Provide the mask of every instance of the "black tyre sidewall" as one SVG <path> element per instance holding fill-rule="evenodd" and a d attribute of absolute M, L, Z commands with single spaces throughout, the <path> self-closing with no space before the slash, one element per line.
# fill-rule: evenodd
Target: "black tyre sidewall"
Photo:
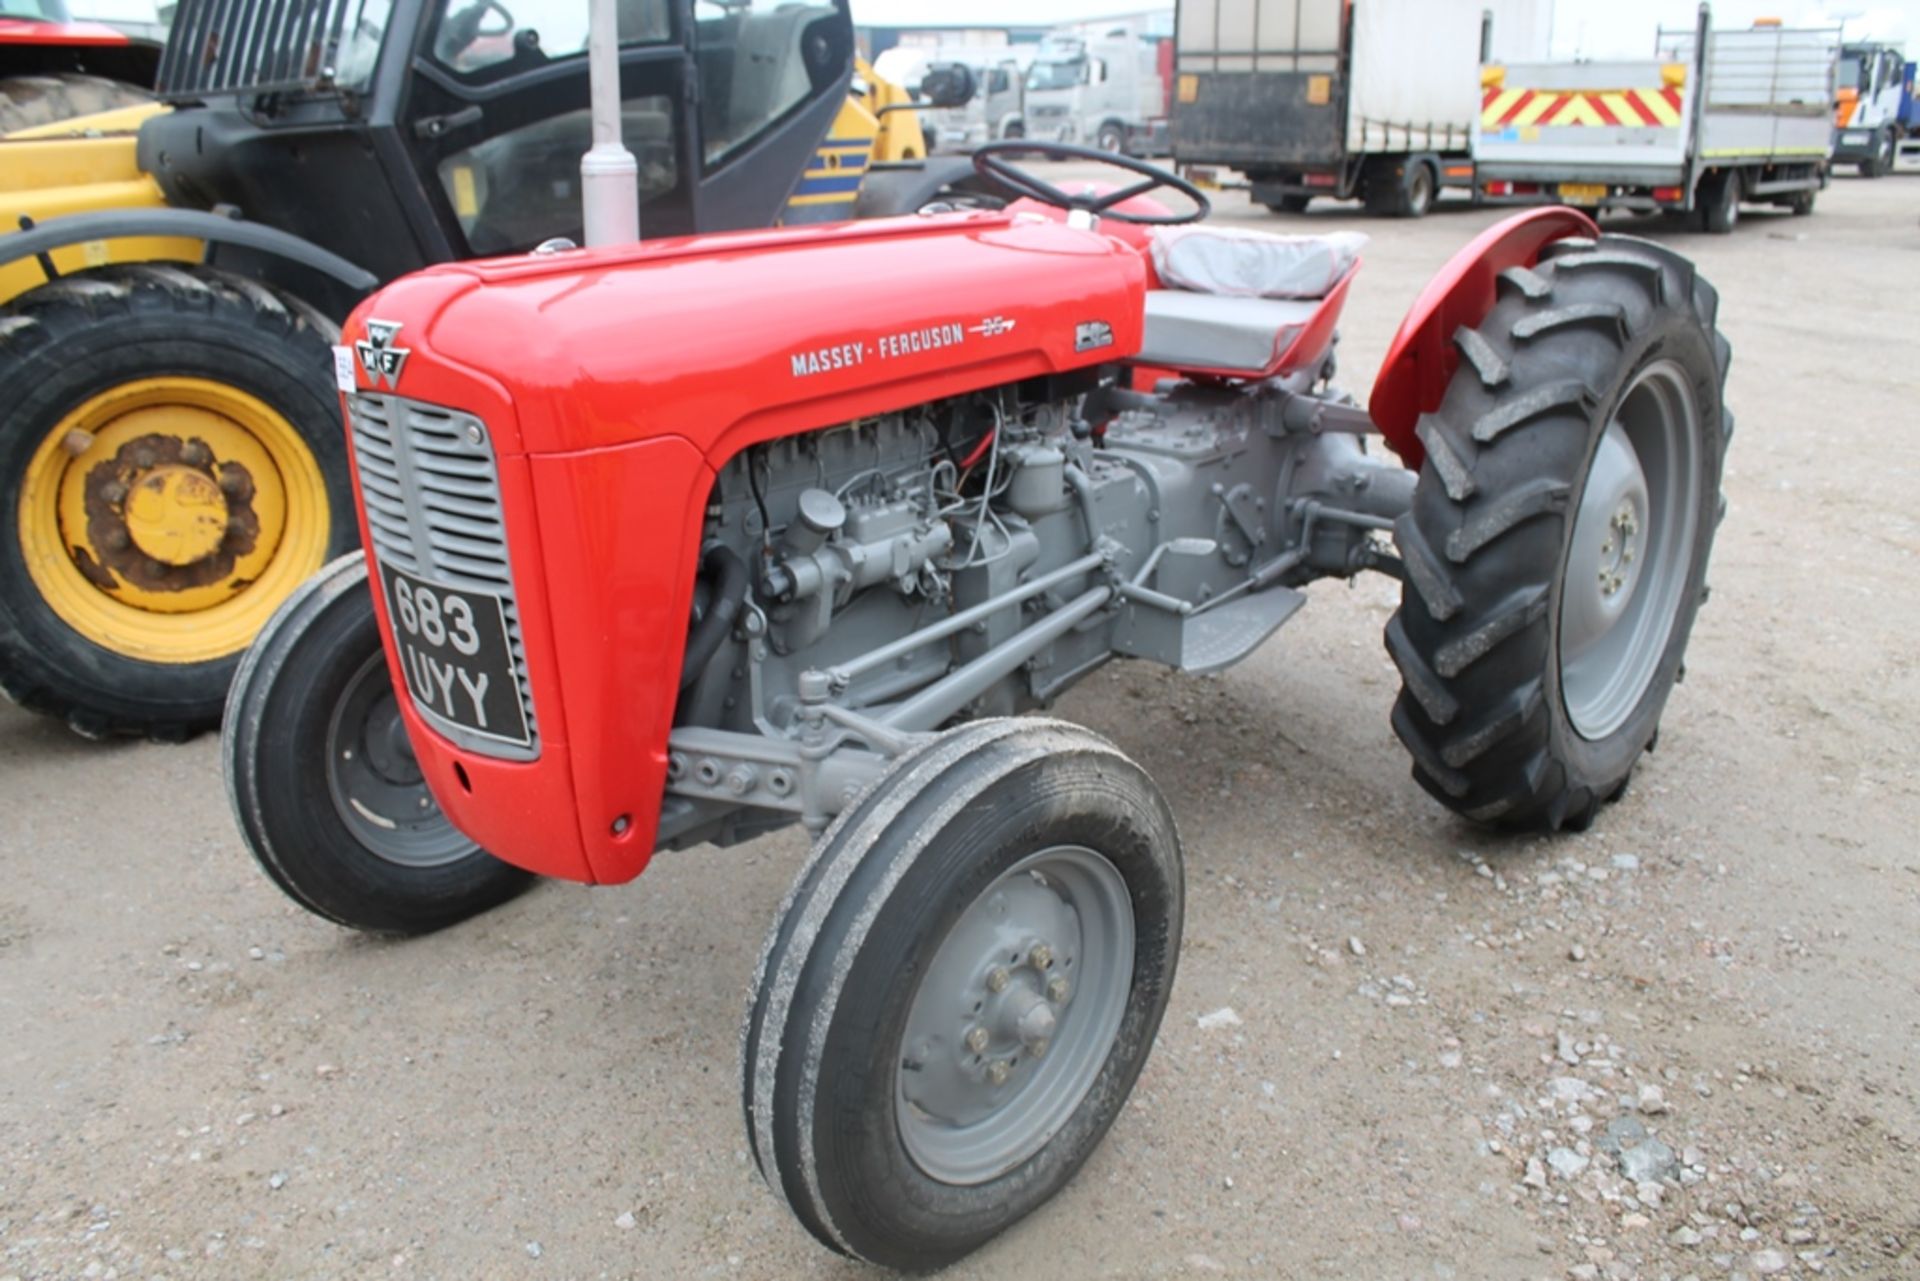
<path fill-rule="evenodd" d="M 1566 762 L 1579 783 L 1595 791 L 1610 790 L 1624 780 L 1657 727 L 1675 683 L 1701 599 L 1714 537 L 1724 442 L 1720 430 L 1722 404 L 1712 348 L 1705 335 L 1686 315 L 1665 311 L 1628 347 L 1612 385 L 1602 389 L 1601 405 L 1591 424 L 1579 481 L 1571 497 L 1548 611 L 1550 647 L 1544 690 L 1551 716 L 1551 754 Z M 1603 739 L 1589 739 L 1577 732 L 1566 709 L 1561 683 L 1560 642 L 1561 610 L 1574 529 L 1593 459 L 1607 427 L 1634 379 L 1653 361 L 1671 358 L 1690 374 L 1696 426 L 1695 537 L 1671 630 L 1649 685 L 1623 724 Z"/>
<path fill-rule="evenodd" d="M 382 647 L 363 557 L 337 564 L 300 591 L 265 631 L 235 686 L 226 748 L 229 783 L 244 835 L 261 866 L 296 901 L 325 918 L 366 932 L 405 935 L 440 929 L 507 900 L 530 884 L 532 875 L 497 860 L 476 846 L 460 859 L 431 868 L 406 867 L 387 861 L 365 847 L 341 818 L 329 786 L 328 736 L 332 714 L 353 678 Z"/>
<path fill-rule="evenodd" d="M 33 456 L 56 425 L 83 402 L 112 387 L 151 377 L 188 376 L 220 382 L 252 394 L 282 414 L 301 436 L 325 477 L 330 524 L 324 562 L 357 545 L 344 433 L 323 336 L 312 332 L 277 334 L 241 322 L 240 312 L 136 286 L 131 307 L 88 318 L 33 309 L 51 338 L 18 358 L 0 360 L 0 406 L 7 406 L 0 436 L 0 664 L 39 708 L 106 732 L 192 732 L 216 724 L 241 653 L 183 665 L 145 661 L 104 647 L 73 629 L 47 604 L 27 569 L 18 537 L 23 478 Z"/>
<path fill-rule="evenodd" d="M 1410 162 L 1407 172 L 1402 200 L 1402 215 L 1409 218 L 1422 218 L 1429 212 L 1437 195 L 1437 178 L 1432 168 L 1423 161 Z"/>
<path fill-rule="evenodd" d="M 883 1265 L 914 1270 L 938 1267 L 965 1255 L 1044 1203 L 1072 1178 L 1111 1127 L 1142 1068 L 1164 1012 L 1177 960 L 1183 897 L 1172 818 L 1143 774 L 1119 780 L 1110 760 L 1034 760 L 995 782 L 932 840 L 888 899 L 851 964 L 821 1057 L 812 1135 L 825 1207 L 837 1231 L 858 1256 Z M 924 969 L 959 916 L 1006 869 L 1035 851 L 1060 844 L 1081 844 L 1107 857 L 1128 883 L 1135 919 L 1134 971 L 1124 1020 L 1101 1073 L 1071 1118 L 1042 1149 L 1013 1171 L 982 1185 L 960 1187 L 932 1180 L 917 1167 L 901 1143 L 895 1110 L 895 1067 L 916 984 L 906 979 Z M 860 879 L 880 872 L 885 859 L 871 859 L 832 913 L 851 918 L 866 897 L 854 891 Z M 934 820 L 941 798 L 929 793 L 907 810 L 900 831 Z M 827 967 L 802 982 L 795 1005 L 822 998 Z M 836 933 L 832 916 L 823 937 Z"/>

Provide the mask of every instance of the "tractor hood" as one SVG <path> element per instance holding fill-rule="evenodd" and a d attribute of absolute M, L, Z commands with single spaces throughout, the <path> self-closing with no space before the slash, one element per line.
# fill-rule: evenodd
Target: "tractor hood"
<path fill-rule="evenodd" d="M 1124 358 L 1140 349 L 1146 269 L 1142 255 L 1107 237 L 1034 215 L 974 213 L 687 238 L 637 246 L 436 267 L 397 282 L 366 300 L 349 320 L 346 342 L 358 342 L 376 322 L 409 354 L 392 391 L 413 398 L 464 407 L 488 417 L 496 449 L 504 454 L 570 452 L 671 437 L 685 440 L 716 466 L 749 443 L 1007 382 Z M 510 421 L 498 421 L 439 378 L 457 372 L 491 387 L 511 408 Z M 360 386 L 373 390 L 363 364 L 355 370 Z"/>

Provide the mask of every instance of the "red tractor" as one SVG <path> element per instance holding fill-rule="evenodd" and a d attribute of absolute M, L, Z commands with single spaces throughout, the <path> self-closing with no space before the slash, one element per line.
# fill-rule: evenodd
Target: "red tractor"
<path fill-rule="evenodd" d="M 1481 235 L 1426 289 L 1401 329 L 1367 410 L 1333 388 L 1335 325 L 1359 264 L 1351 242 L 1193 227 L 1207 199 L 1176 175 L 1132 159 L 1024 140 L 978 151 L 983 177 L 1020 195 L 1004 209 L 681 239 L 435 267 L 392 283 L 357 308 L 337 356 L 367 553 L 336 562 L 284 606 L 238 674 L 224 741 L 230 790 L 245 839 L 269 875 L 312 912 L 365 931 L 429 932 L 500 903 L 541 875 L 612 885 L 634 879 L 658 848 L 738 842 L 798 820 L 817 840 L 767 939 L 743 1029 L 743 1116 L 760 1170 L 809 1231 L 832 1249 L 898 1269 L 935 1268 L 974 1249 L 1057 1193 L 1113 1124 L 1154 1042 L 1183 934 L 1182 854 L 1172 809 L 1140 767 L 1104 738 L 1059 720 L 1024 717 L 1115 657 L 1207 673 L 1241 660 L 1297 611 L 1312 580 L 1380 571 L 1404 584 L 1385 642 L 1405 681 L 1391 716 L 1421 786 L 1468 818 L 1522 830 L 1581 829 L 1621 793 L 1655 737 L 1704 589 L 1730 421 L 1715 290 L 1679 255 L 1556 208 L 1522 214 Z M 1131 173 L 1119 189 L 1057 186 L 1014 156 L 1104 160 Z M 1185 195 L 1184 213 L 1147 198 L 1162 187 Z"/>

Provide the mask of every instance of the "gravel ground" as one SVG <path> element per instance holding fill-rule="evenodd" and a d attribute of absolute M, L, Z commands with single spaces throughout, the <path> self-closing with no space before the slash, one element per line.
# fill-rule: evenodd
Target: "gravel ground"
<path fill-rule="evenodd" d="M 1120 665 L 1081 686 L 1059 710 L 1107 732 L 1159 778 L 1184 825 L 1190 893 L 1185 959 L 1158 1049 L 1114 1134 L 1060 1199 L 951 1276 L 1442 1278 L 1914 1277 L 1920 1274 L 1920 850 L 1916 621 L 1920 623 L 1920 473 L 1898 434 L 1920 400 L 1911 353 L 1920 348 L 1920 180 L 1836 180 L 1811 219 L 1754 213 L 1727 239 L 1632 223 L 1694 255 L 1721 291 L 1738 421 L 1713 584 L 1657 753 L 1591 835 L 1505 840 L 1451 819 L 1413 785 L 1386 718 L 1396 679 L 1378 638 L 1396 594 L 1387 581 L 1323 585 L 1286 633 L 1244 666 L 1209 680 Z M 849 1277 L 865 1273 L 815 1247 L 756 1180 L 740 1126 L 734 1038 L 761 934 L 804 849 L 797 836 L 666 856 L 635 886 L 604 891 L 552 884 L 470 925 L 412 944 L 371 943 L 303 915 L 254 870 L 232 830 L 211 737 L 183 746 L 84 744 L 54 724 L 0 710 L 0 1277 Z M 1362 390 L 1415 291 L 1494 212 L 1442 212 L 1418 224 L 1367 222 L 1346 207 L 1280 220 L 1226 195 L 1221 216 L 1271 228 L 1362 228 L 1376 237 L 1344 331 L 1348 383 Z"/>

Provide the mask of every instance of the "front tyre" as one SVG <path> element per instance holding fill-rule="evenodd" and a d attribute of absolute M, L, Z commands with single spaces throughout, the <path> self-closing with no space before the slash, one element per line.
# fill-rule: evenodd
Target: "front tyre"
<path fill-rule="evenodd" d="M 933 1270 L 962 1257 L 1045 1203 L 1074 1175 L 1118 1116 L 1149 1052 L 1170 992 L 1182 929 L 1183 885 L 1178 837 L 1165 802 L 1140 768 L 1092 732 L 1058 722 L 1024 719 L 982 721 L 947 732 L 899 762 L 826 833 L 795 885 L 766 945 L 743 1040 L 744 1106 L 752 1149 L 762 1173 L 811 1233 L 834 1250 L 894 1269 Z"/>
<path fill-rule="evenodd" d="M 1463 359 L 1438 412 L 1423 417 L 1418 430 L 1426 452 L 1412 508 L 1395 526 L 1407 580 L 1385 641 L 1404 678 L 1392 723 L 1413 757 L 1415 778 L 1443 804 L 1470 818 L 1521 829 L 1583 828 L 1603 801 L 1620 796 L 1641 753 L 1650 746 L 1678 672 L 1698 605 L 1720 505 L 1719 484 L 1731 419 L 1721 402 L 1730 349 L 1714 327 L 1718 296 L 1685 259 L 1659 246 L 1624 236 L 1551 244 L 1537 267 L 1502 272 L 1497 303 L 1480 327 L 1455 334 Z"/>
<path fill-rule="evenodd" d="M 385 661 L 364 556 L 355 552 L 336 561 L 298 590 L 260 635 L 236 676 L 221 744 L 229 795 L 243 839 L 263 870 L 298 904 L 331 921 L 372 934 L 413 935 L 443 928 L 504 902 L 532 884 L 531 874 L 495 859 L 458 832 L 438 808 L 413 756 Z"/>
<path fill-rule="evenodd" d="M 56 716 L 90 738 L 123 732 L 178 739 L 216 724 L 241 654 L 282 601 L 307 577 L 356 544 L 345 442 L 331 369 L 332 324 L 299 301 L 252 281 L 199 266 L 138 263 L 72 273 L 14 299 L 0 314 L 0 687 L 27 708 Z"/>

